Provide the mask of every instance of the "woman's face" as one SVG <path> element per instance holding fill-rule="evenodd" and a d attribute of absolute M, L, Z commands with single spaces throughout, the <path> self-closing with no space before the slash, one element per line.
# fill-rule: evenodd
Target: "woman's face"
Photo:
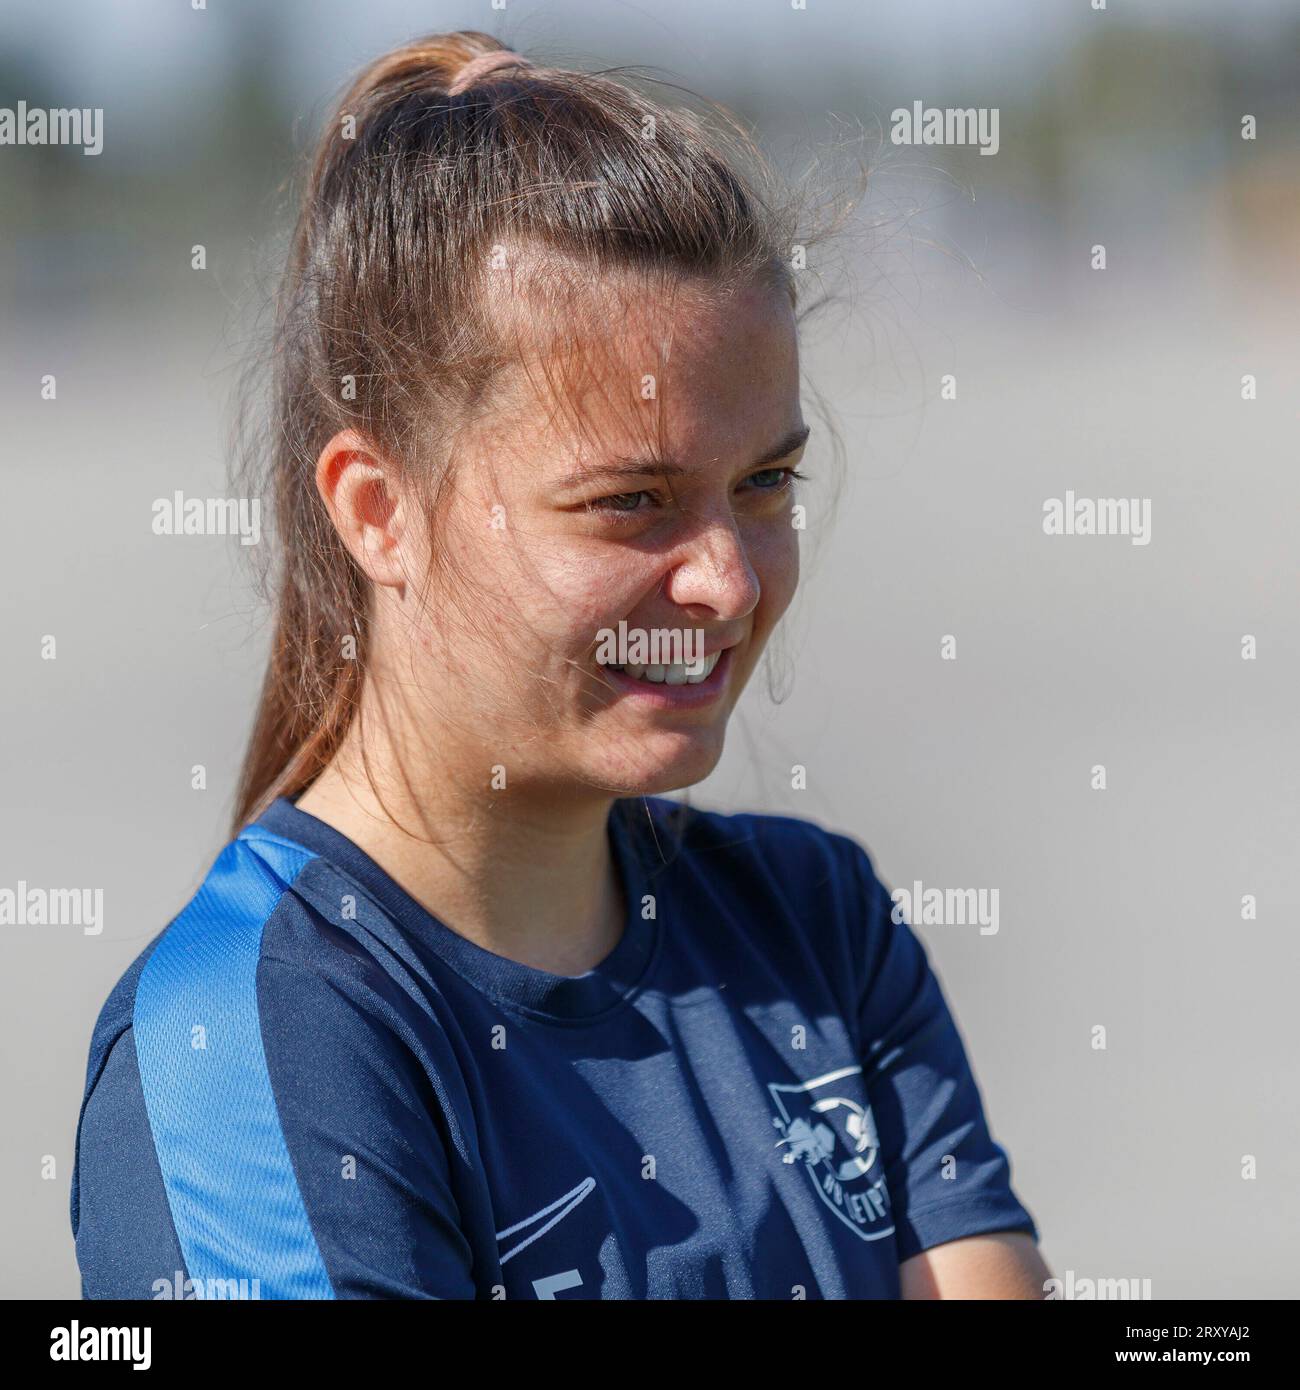
<path fill-rule="evenodd" d="M 525 372 L 502 393 L 453 465 L 451 494 L 441 506 L 433 537 L 442 556 L 415 624 L 416 680 L 461 772 L 486 787 L 497 764 L 505 769 L 507 788 L 573 789 L 587 783 L 623 794 L 653 794 L 687 786 L 709 774 L 721 755 L 727 721 L 796 585 L 799 571 L 793 478 L 804 438 L 795 322 L 787 296 L 756 287 L 723 303 L 674 305 L 669 323 L 650 295 L 623 308 L 595 345 L 595 376 L 566 411 L 557 407 L 548 385 Z M 601 637 L 672 630 L 703 644 L 705 679 L 680 671 L 611 670 Z"/>

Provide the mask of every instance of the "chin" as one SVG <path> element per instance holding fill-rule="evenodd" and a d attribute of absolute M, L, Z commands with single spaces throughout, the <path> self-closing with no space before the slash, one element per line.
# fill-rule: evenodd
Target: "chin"
<path fill-rule="evenodd" d="M 605 784 L 618 789 L 618 795 L 626 797 L 659 795 L 685 788 L 704 780 L 716 767 L 722 755 L 725 738 L 723 729 L 715 733 L 697 731 L 690 735 L 663 735 L 646 739 L 633 748 L 620 750 L 620 756 L 606 769 Z"/>

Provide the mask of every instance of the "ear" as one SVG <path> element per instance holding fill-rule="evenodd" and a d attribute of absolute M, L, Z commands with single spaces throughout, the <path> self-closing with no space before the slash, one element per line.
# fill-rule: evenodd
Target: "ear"
<path fill-rule="evenodd" d="M 360 432 L 347 428 L 330 439 L 318 457 L 314 481 L 333 524 L 358 566 L 376 585 L 398 588 L 409 579 L 404 550 L 409 546 L 408 523 L 410 511 L 397 468 Z"/>

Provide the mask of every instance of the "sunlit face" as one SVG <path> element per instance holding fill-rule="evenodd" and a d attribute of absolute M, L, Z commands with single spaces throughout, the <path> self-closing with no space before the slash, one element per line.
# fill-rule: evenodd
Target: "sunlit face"
<path fill-rule="evenodd" d="M 728 718 L 796 588 L 799 566 L 793 477 L 807 432 L 801 415 L 796 327 L 788 297 L 764 286 L 719 303 L 674 303 L 669 322 L 649 298 L 620 311 L 601 343 L 599 380 L 578 398 L 582 429 L 546 395 L 546 382 L 513 383 L 453 464 L 454 490 L 440 512 L 434 540 L 449 565 L 437 568 L 419 619 L 415 656 L 428 666 L 416 679 L 462 773 L 485 785 L 492 766 L 505 767 L 508 785 L 567 790 L 589 785 L 623 794 L 654 794 L 691 785 L 709 774 L 721 756 Z M 709 675 L 699 683 L 654 683 L 655 670 L 618 672 L 597 660 L 601 630 L 617 630 L 622 620 L 627 630 L 700 632 Z"/>

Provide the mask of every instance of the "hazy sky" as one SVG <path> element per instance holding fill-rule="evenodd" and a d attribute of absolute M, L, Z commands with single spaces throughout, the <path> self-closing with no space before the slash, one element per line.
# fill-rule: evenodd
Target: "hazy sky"
<path fill-rule="evenodd" d="M 493 10 L 485 0 L 369 0 L 364 7 L 313 0 L 209 0 L 206 11 L 196 12 L 170 0 L 9 0 L 0 10 L 0 37 L 6 65 L 36 58 L 72 87 L 102 79 L 107 71 L 140 73 L 154 89 L 221 81 L 227 62 L 251 28 L 270 25 L 286 33 L 286 80 L 309 90 L 401 36 L 426 31 L 471 27 L 508 35 L 525 47 L 550 44 L 583 49 L 612 61 L 664 61 L 695 80 L 716 66 L 734 70 L 762 57 L 779 57 L 788 70 L 833 59 L 847 66 L 857 56 L 878 61 L 882 53 L 906 58 L 913 70 L 924 69 L 927 54 L 956 50 L 975 68 L 1019 65 L 1038 47 L 1056 48 L 1070 30 L 1093 24 L 1176 21 L 1185 25 L 1266 41 L 1270 25 L 1300 13 L 1299 0 L 1111 0 L 1107 14 L 1093 13 L 1088 0 L 852 0 L 807 0 L 807 10 L 796 13 L 779 0 L 682 0 L 514 0 L 505 11 Z"/>

